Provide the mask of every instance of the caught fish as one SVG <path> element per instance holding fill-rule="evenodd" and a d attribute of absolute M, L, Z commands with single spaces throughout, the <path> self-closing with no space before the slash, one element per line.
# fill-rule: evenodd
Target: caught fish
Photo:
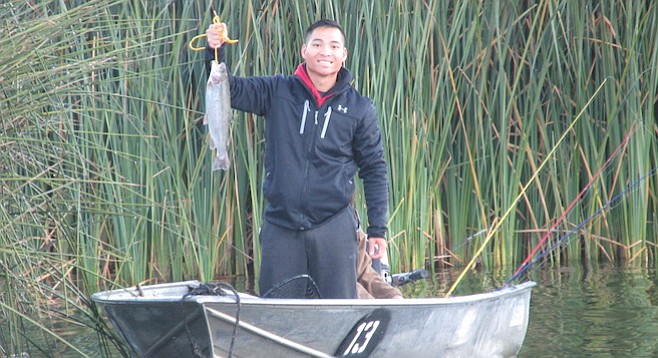
<path fill-rule="evenodd" d="M 228 156 L 229 132 L 233 117 L 231 107 L 228 73 L 224 62 L 220 63 L 213 61 L 211 66 L 211 70 L 206 89 L 206 114 L 203 122 L 208 126 L 210 137 L 210 148 L 216 151 L 212 167 L 213 171 L 221 169 L 226 171 L 230 165 L 230 161 Z"/>

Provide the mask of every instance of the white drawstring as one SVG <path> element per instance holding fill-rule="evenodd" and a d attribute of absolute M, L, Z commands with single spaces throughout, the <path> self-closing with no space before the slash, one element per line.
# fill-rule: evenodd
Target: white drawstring
<path fill-rule="evenodd" d="M 305 125 L 307 117 L 307 114 L 310 110 L 309 101 L 307 100 L 306 99 L 302 119 L 300 127 L 299 134 L 303 134 L 304 133 Z"/>
<path fill-rule="evenodd" d="M 321 134 L 321 138 L 325 138 L 326 131 L 329 123 L 332 111 L 332 107 L 330 106 L 329 106 L 327 111 L 325 114 L 325 118 L 323 128 Z"/>
<path fill-rule="evenodd" d="M 304 134 L 306 121 L 307 121 L 307 115 L 310 111 L 310 106 L 308 100 L 306 100 L 304 105 L 304 109 L 302 118 L 299 130 L 299 134 Z M 324 116 L 325 117 L 321 134 L 321 138 L 325 138 L 326 133 L 329 123 L 332 112 L 332 108 L 333 107 L 329 106 Z M 315 117 L 315 124 L 318 125 L 317 118 L 318 114 L 316 110 Z"/>

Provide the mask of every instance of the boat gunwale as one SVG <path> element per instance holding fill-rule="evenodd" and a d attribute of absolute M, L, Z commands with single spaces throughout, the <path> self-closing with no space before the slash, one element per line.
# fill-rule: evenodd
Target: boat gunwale
<path fill-rule="evenodd" d="M 501 299 L 507 296 L 514 295 L 527 291 L 536 286 L 534 281 L 527 281 L 520 284 L 503 288 L 488 292 L 462 296 L 438 297 L 428 298 L 378 299 L 297 299 L 263 298 L 239 292 L 241 304 L 279 306 L 315 306 L 334 307 L 357 306 L 412 306 L 435 305 L 446 305 L 458 303 L 467 303 Z M 134 287 L 94 293 L 91 297 L 93 301 L 103 304 L 125 304 L 167 302 L 196 302 L 200 304 L 223 303 L 236 304 L 235 297 L 229 293 L 225 296 L 205 295 L 191 296 L 184 301 L 180 292 L 159 296 L 152 295 L 142 296 L 137 295 L 138 290 Z M 198 285 L 202 282 L 194 280 L 145 286 L 141 289 L 145 292 L 159 291 L 192 285 Z"/>

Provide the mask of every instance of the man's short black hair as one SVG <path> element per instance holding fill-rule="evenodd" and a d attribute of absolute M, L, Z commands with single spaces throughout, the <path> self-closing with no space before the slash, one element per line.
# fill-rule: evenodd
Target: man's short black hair
<path fill-rule="evenodd" d="M 333 20 L 326 19 L 322 19 L 315 22 L 308 27 L 306 31 L 305 42 L 308 43 L 310 36 L 315 29 L 320 28 L 335 28 L 339 30 L 342 36 L 343 40 L 343 44 L 345 45 L 346 39 L 345 33 L 339 23 Z"/>

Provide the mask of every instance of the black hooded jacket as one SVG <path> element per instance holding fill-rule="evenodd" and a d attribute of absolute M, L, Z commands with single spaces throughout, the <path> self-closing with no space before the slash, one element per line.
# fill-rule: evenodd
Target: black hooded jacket
<path fill-rule="evenodd" d="M 357 92 L 351 85 L 352 75 L 345 67 L 339 71 L 336 85 L 323 95 L 317 92 L 306 72 L 305 65 L 301 63 L 293 76 L 266 76 L 244 77 L 230 76 L 231 107 L 265 117 L 265 136 L 266 140 L 264 194 L 268 202 L 264 215 L 269 222 L 289 229 L 304 230 L 316 227 L 351 203 L 355 187 L 354 177 L 357 172 L 362 180 L 367 204 L 368 224 L 367 234 L 371 237 L 385 237 L 388 206 L 388 190 L 387 167 L 375 109 L 371 101 Z M 214 50 L 207 49 L 206 56 L 208 67 L 214 58 Z M 222 60 L 223 51 L 219 51 Z"/>

